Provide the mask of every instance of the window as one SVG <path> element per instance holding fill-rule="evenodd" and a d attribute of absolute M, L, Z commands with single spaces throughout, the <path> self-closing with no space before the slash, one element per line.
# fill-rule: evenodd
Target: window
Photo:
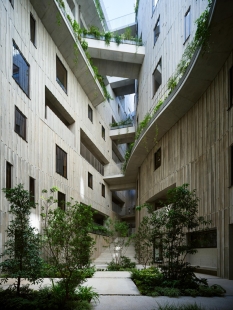
<path fill-rule="evenodd" d="M 35 179 L 31 177 L 29 177 L 29 186 L 30 198 L 31 202 L 35 203 Z"/>
<path fill-rule="evenodd" d="M 14 0 L 9 0 L 9 1 L 11 4 L 14 9 Z"/>
<path fill-rule="evenodd" d="M 106 185 L 102 184 L 102 197 L 105 197 L 105 186 Z"/>
<path fill-rule="evenodd" d="M 217 246 L 217 230 L 215 229 L 211 229 L 213 230 L 203 231 L 193 232 L 188 234 L 188 243 L 191 247 L 198 248 L 216 248 Z"/>
<path fill-rule="evenodd" d="M 159 36 L 160 32 L 160 17 L 159 17 L 156 23 L 154 30 L 154 46 Z"/>
<path fill-rule="evenodd" d="M 66 178 L 67 178 L 67 153 L 62 150 L 61 148 L 56 145 L 56 172 Z"/>
<path fill-rule="evenodd" d="M 105 141 L 105 129 L 102 125 L 102 137 Z"/>
<path fill-rule="evenodd" d="M 58 57 L 56 57 L 56 79 L 58 83 L 64 91 L 66 94 L 67 92 L 67 71 Z"/>
<path fill-rule="evenodd" d="M 118 103 L 118 114 L 120 114 L 120 105 Z"/>
<path fill-rule="evenodd" d="M 233 186 L 233 145 L 231 145 L 230 148 L 230 162 L 231 160 L 230 165 L 230 186 Z"/>
<path fill-rule="evenodd" d="M 11 176 L 12 172 L 11 174 L 12 165 L 8 162 L 6 162 L 6 189 L 8 189 L 12 188 L 12 178 Z"/>
<path fill-rule="evenodd" d="M 92 174 L 88 172 L 88 188 L 89 186 L 92 190 L 93 188 L 93 175 Z"/>
<path fill-rule="evenodd" d="M 190 35 L 191 21 L 191 19 L 190 8 L 189 8 L 185 15 L 185 22 L 184 29 L 185 27 L 184 32 L 184 44 L 187 41 Z"/>
<path fill-rule="evenodd" d="M 156 151 L 158 152 L 155 152 L 154 157 L 154 170 L 155 170 L 161 166 L 161 148 Z"/>
<path fill-rule="evenodd" d="M 92 123 L 93 121 L 93 112 L 92 108 L 88 105 L 88 118 L 89 118 Z"/>
<path fill-rule="evenodd" d="M 160 59 L 156 67 L 156 68 L 153 73 L 152 85 L 152 89 L 153 95 L 152 93 L 153 97 L 159 88 L 162 82 L 162 60 Z"/>
<path fill-rule="evenodd" d="M 36 43 L 36 22 L 31 13 L 30 15 L 30 38 L 31 42 L 35 45 Z"/>
<path fill-rule="evenodd" d="M 17 46 L 13 40 L 13 77 L 16 82 L 26 94 L 28 97 L 29 95 L 29 71 L 30 67 L 21 53 Z"/>
<path fill-rule="evenodd" d="M 229 72 L 229 107 L 230 109 L 233 105 L 233 66 L 232 66 Z"/>
<path fill-rule="evenodd" d="M 58 207 L 62 209 L 64 212 L 65 210 L 66 195 L 63 193 L 58 191 Z"/>
<path fill-rule="evenodd" d="M 26 140 L 26 118 L 19 109 L 15 106 L 15 132 L 21 137 L 25 140 Z"/>

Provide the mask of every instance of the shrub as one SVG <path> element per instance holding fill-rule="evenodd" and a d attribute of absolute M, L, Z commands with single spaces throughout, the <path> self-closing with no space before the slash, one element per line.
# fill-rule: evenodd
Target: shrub
<path fill-rule="evenodd" d="M 117 263 L 113 261 L 112 260 L 109 264 L 108 262 L 107 269 L 109 271 L 118 271 L 131 270 L 135 268 L 136 267 L 136 263 L 131 261 L 128 257 L 123 256 L 122 255 L 119 263 Z"/>
<path fill-rule="evenodd" d="M 93 289 L 93 287 L 81 286 L 80 285 L 76 291 L 76 292 L 78 299 L 83 301 L 83 300 L 91 302 L 89 301 L 93 300 L 95 302 L 97 302 L 99 299 L 99 295 Z"/>
<path fill-rule="evenodd" d="M 206 309 L 201 306 L 199 306 L 195 304 L 191 305 L 171 305 L 159 306 L 158 310 L 204 310 Z"/>

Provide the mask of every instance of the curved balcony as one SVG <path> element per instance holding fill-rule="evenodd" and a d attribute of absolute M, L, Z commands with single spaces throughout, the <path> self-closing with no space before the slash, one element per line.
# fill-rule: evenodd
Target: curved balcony
<path fill-rule="evenodd" d="M 212 40 L 209 43 L 209 51 L 205 54 L 202 49 L 197 50 L 183 77 L 182 77 L 174 91 L 170 95 L 155 114 L 136 142 L 133 149 L 127 165 L 125 175 L 119 175 L 111 177 L 106 177 L 105 180 L 110 186 L 116 190 L 119 188 L 124 189 L 124 184 L 127 189 L 130 183 L 135 189 L 135 184 L 137 177 L 138 169 L 142 164 L 149 152 L 153 149 L 154 145 L 155 133 L 158 127 L 158 133 L 156 140 L 159 141 L 190 109 L 207 89 L 221 68 L 224 64 L 233 48 L 233 40 L 228 39 L 232 37 L 233 25 L 233 1 L 223 0 L 215 0 L 210 13 L 210 31 Z M 145 142 L 147 146 L 145 149 Z"/>

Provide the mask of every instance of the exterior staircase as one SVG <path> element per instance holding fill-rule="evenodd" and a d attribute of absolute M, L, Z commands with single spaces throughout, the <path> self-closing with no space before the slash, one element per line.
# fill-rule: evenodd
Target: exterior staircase
<path fill-rule="evenodd" d="M 100 255 L 100 256 L 93 261 L 93 265 L 95 265 L 97 269 L 104 269 L 107 267 L 107 263 L 109 263 L 112 261 L 114 252 L 114 246 L 112 243 L 111 246 L 106 248 L 105 249 Z M 132 259 L 130 260 L 137 263 L 134 256 L 135 256 L 135 251 L 134 246 L 133 244 L 129 244 L 131 245 L 126 249 L 127 250 L 123 249 L 122 255 Z"/>

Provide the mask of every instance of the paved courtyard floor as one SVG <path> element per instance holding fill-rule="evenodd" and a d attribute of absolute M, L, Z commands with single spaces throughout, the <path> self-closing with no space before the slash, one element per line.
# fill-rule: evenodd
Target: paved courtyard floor
<path fill-rule="evenodd" d="M 86 286 L 92 286 L 94 290 L 100 294 L 99 302 L 93 304 L 93 310 L 157 310 L 161 304 L 162 305 L 170 304 L 174 305 L 195 304 L 203 306 L 207 310 L 233 310 L 233 280 L 229 280 L 207 275 L 197 274 L 198 277 L 207 278 L 210 285 L 215 284 L 220 284 L 226 291 L 225 297 L 214 297 L 210 298 L 206 297 L 195 297 L 197 298 L 187 297 L 171 298 L 162 296 L 158 297 L 153 297 L 141 296 L 136 286 L 130 278 L 130 273 L 123 271 L 118 272 L 104 271 L 99 271 L 94 274 L 93 278 L 89 278 L 84 284 Z M 42 286 L 51 285 L 51 279 L 44 279 Z M 13 279 L 9 279 L 8 283 L 0 286 L 6 288 L 9 284 L 13 283 Z M 37 289 L 39 285 L 31 285 L 32 288 Z M 28 282 L 24 280 L 21 284 L 25 284 Z"/>

